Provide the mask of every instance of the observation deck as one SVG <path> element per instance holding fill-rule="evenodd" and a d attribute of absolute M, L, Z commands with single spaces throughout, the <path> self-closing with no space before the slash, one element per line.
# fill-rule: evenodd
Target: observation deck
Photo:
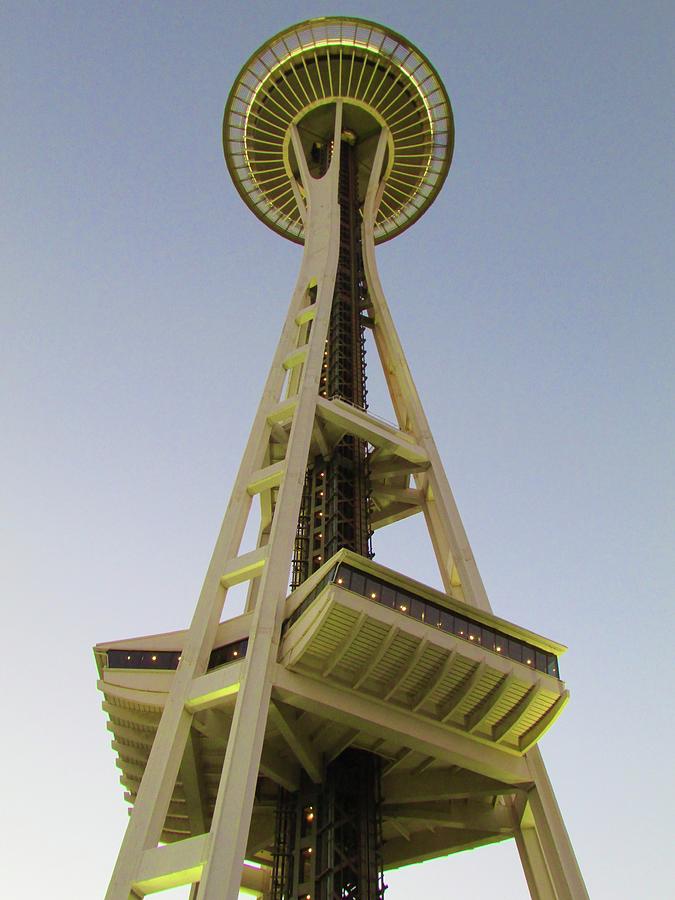
<path fill-rule="evenodd" d="M 389 240 L 414 223 L 434 200 L 447 175 L 453 153 L 454 129 L 450 100 L 433 66 L 415 46 L 398 34 L 372 22 L 354 18 L 331 17 L 309 20 L 279 33 L 253 54 L 238 75 L 225 107 L 223 139 L 226 162 L 235 186 L 250 209 L 273 230 L 298 243 L 304 243 L 303 224 L 294 185 L 298 170 L 291 142 L 291 125 L 296 125 L 308 159 L 318 158 L 326 144 L 334 140 L 332 107 L 339 100 L 343 102 L 342 137 L 356 144 L 362 192 L 367 184 L 380 131 L 386 128 L 388 145 L 384 168 L 383 192 L 373 231 L 376 243 Z"/>
<path fill-rule="evenodd" d="M 352 552 L 342 549 L 287 598 L 271 707 L 260 770 L 262 777 L 253 816 L 247 856 L 269 863 L 269 838 L 273 832 L 274 788 L 298 789 L 301 767 L 319 781 L 326 765 L 349 745 L 381 755 L 383 778 L 384 861 L 387 868 L 466 848 L 448 822 L 469 814 L 482 823 L 500 796 L 528 779 L 523 754 L 538 741 L 564 708 L 569 695 L 559 675 L 558 657 L 566 647 L 473 607 Z M 161 838 L 168 842 L 202 833 L 212 816 L 232 715 L 246 656 L 251 613 L 221 623 L 208 669 L 187 703 L 194 714 L 192 731 Z M 95 652 L 110 730 L 127 801 L 133 804 L 175 670 L 180 663 L 185 631 L 96 645 Z M 472 830 L 473 845 L 511 836 L 507 809 L 503 810 L 503 832 Z M 466 799 L 466 782 L 485 786 L 483 799 Z M 436 821 L 439 831 L 429 832 L 428 821 Z M 402 840 L 401 827 L 415 839 Z M 414 775 L 415 790 L 405 787 Z"/>
<path fill-rule="evenodd" d="M 567 648 L 413 581 L 344 549 L 289 597 L 280 653 L 281 665 L 388 705 L 395 709 L 424 718 L 487 744 L 498 744 L 503 750 L 521 755 L 532 746 L 559 715 L 569 696 L 559 678 L 558 655 Z"/>

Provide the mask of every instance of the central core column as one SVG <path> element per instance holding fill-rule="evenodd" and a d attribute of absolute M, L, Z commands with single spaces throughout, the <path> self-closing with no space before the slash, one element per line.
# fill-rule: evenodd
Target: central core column
<path fill-rule="evenodd" d="M 305 774 L 299 791 L 292 794 L 280 788 L 277 805 L 272 898 L 280 900 L 382 900 L 385 891 L 382 878 L 380 760 L 375 754 L 349 748 L 328 764 L 323 784 L 313 784 Z M 334 446 L 328 459 L 317 455 L 307 469 L 292 566 L 292 589 L 297 587 L 342 547 L 371 558 L 370 492 L 367 444 L 354 436 L 346 436 Z M 338 398 L 365 410 L 366 406 L 365 338 L 362 314 L 367 302 L 361 247 L 361 215 L 358 184 L 358 146 L 355 134 L 346 131 L 341 138 L 339 183 L 340 225 L 339 259 L 319 393 L 327 399 Z M 332 142 L 318 140 L 312 144 L 310 164 L 320 177 L 329 166 Z"/>
<path fill-rule="evenodd" d="M 347 435 L 333 449 L 329 460 L 319 456 L 308 466 L 294 552 L 291 587 L 295 589 L 339 549 L 346 548 L 368 557 L 372 557 L 369 521 L 370 495 L 367 448 L 364 441 Z M 361 316 L 367 301 L 361 250 L 361 216 L 358 197 L 357 149 L 353 139 L 342 139 L 339 180 L 339 199 L 341 218 L 339 258 L 328 337 L 325 346 L 320 395 L 328 399 L 339 398 L 362 409 L 366 408 L 365 336 Z M 312 150 L 322 174 L 329 162 L 330 144 L 316 142 Z"/>

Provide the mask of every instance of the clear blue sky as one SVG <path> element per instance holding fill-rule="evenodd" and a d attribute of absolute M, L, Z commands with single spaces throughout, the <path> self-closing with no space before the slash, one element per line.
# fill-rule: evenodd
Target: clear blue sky
<path fill-rule="evenodd" d="M 352 2 L 341 10 L 321 2 L 6 2 L 0 24 L 2 74 L 0 379 L 4 713 L 4 894 L 53 900 L 102 897 L 127 816 L 96 686 L 91 646 L 95 641 L 184 627 L 191 615 L 298 267 L 301 250 L 269 231 L 245 208 L 228 179 L 219 142 L 223 104 L 240 65 L 262 41 L 286 25 L 311 16 L 341 12 L 380 20 L 418 43 L 439 70 L 454 105 L 457 134 L 455 161 L 440 197 L 417 226 L 379 250 L 383 282 L 495 611 L 571 646 L 561 665 L 573 700 L 541 745 L 593 900 L 663 898 L 672 883 L 672 773 L 673 507 L 673 5 L 667 2 Z M 505 844 L 390 875 L 387 900 L 449 896 L 517 900 L 526 894 L 514 845 Z M 376 535 L 377 558 L 432 584 L 439 580 L 419 522 Z M 372 374 L 372 410 L 388 416 L 380 381 Z"/>

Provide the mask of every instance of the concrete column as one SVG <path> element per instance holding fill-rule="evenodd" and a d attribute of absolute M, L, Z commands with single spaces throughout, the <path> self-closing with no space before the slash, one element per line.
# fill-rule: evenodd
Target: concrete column
<path fill-rule="evenodd" d="M 319 180 L 311 179 L 302 156 L 299 160 L 307 202 L 306 242 L 301 271 L 306 283 L 313 279 L 317 282 L 317 308 L 301 379 L 287 450 L 285 475 L 280 489 L 270 533 L 268 558 L 261 579 L 241 685 L 237 699 L 210 832 L 210 853 L 202 875 L 198 900 L 237 900 L 271 693 L 273 671 L 276 661 L 293 547 L 313 429 L 325 340 L 327 334 L 338 262 L 340 217 L 338 194 L 341 119 L 342 107 L 339 101 L 336 105 L 335 140 L 332 160 L 325 176 Z"/>
<path fill-rule="evenodd" d="M 535 829 L 530 827 L 517 827 L 514 832 L 514 836 L 532 900 L 557 900 L 539 841 Z"/>
<path fill-rule="evenodd" d="M 528 765 L 534 777 L 534 786 L 528 793 L 528 804 L 537 838 L 552 884 L 556 900 L 589 900 L 589 896 L 567 831 L 539 750 L 535 747 L 527 755 Z"/>

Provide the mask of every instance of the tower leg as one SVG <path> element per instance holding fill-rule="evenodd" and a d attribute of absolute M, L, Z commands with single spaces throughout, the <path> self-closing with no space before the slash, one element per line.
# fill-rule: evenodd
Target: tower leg
<path fill-rule="evenodd" d="M 428 470 L 415 476 L 417 486 L 425 495 L 424 512 L 431 540 L 445 588 L 448 592 L 457 594 L 461 589 L 463 600 L 478 608 L 490 611 L 490 605 L 447 478 L 417 391 L 381 285 L 375 258 L 374 225 L 382 191 L 380 172 L 385 146 L 385 134 L 383 130 L 371 174 L 364 205 L 363 238 L 363 254 L 365 274 L 375 320 L 373 334 L 400 429 L 413 435 L 418 444 L 424 448 L 430 463 Z"/>
<path fill-rule="evenodd" d="M 544 856 L 535 829 L 531 827 L 518 826 L 514 832 L 514 836 L 524 872 L 532 900 L 556 900 L 556 895 L 553 888 Z"/>
<path fill-rule="evenodd" d="M 324 348 L 331 308 L 338 260 L 340 213 L 337 197 L 337 180 L 339 169 L 339 140 L 335 140 L 333 160 L 323 179 L 313 181 L 306 170 L 303 178 L 308 199 L 307 239 L 300 276 L 307 284 L 313 278 L 318 282 L 317 308 L 302 376 L 286 454 L 286 469 L 275 510 L 269 544 L 270 550 L 260 584 L 245 664 L 245 672 L 238 695 L 211 826 L 209 858 L 204 868 L 198 900 L 237 900 L 271 693 L 273 668 L 276 663 L 283 611 L 295 535 L 312 435 Z M 337 103 L 335 129 L 338 136 L 341 129 L 341 106 Z"/>
<path fill-rule="evenodd" d="M 247 487 L 253 473 L 261 467 L 270 432 L 269 416 L 279 400 L 286 374 L 283 364 L 286 355 L 297 346 L 298 327 L 296 317 L 306 299 L 306 286 L 313 278 L 318 284 L 315 319 L 296 403 L 282 481 L 271 533 L 277 540 L 266 558 L 260 581 L 260 602 L 255 610 L 246 661 L 224 764 L 223 775 L 210 835 L 212 850 L 198 892 L 200 900 L 233 900 L 237 897 L 271 689 L 270 673 L 276 657 L 291 556 L 314 418 L 323 353 L 333 293 L 339 243 L 339 208 L 335 197 L 339 148 L 329 176 L 312 184 L 307 173 L 308 217 L 313 219 L 312 239 L 307 240 L 297 288 L 275 356 L 183 651 L 183 660 L 175 675 L 106 896 L 106 900 L 128 900 L 144 854 L 158 845 L 192 720 L 185 703 L 196 678 L 206 671 L 226 593 L 221 580 L 224 566 L 236 557 L 251 505 Z M 340 128 L 341 107 L 338 103 L 335 127 Z M 210 879 L 210 869 L 219 874 Z"/>
<path fill-rule="evenodd" d="M 527 755 L 528 765 L 534 777 L 534 786 L 528 794 L 528 805 L 531 812 L 535 830 L 551 879 L 555 893 L 556 900 L 589 900 L 589 896 L 567 831 L 539 750 L 536 746 Z"/>
<path fill-rule="evenodd" d="M 381 193 L 380 168 L 383 149 L 378 147 L 364 206 L 363 244 L 366 279 L 375 317 L 374 336 L 400 428 L 411 433 L 426 452 L 430 463 L 428 470 L 414 476 L 418 486 L 425 494 L 424 512 L 443 582 L 448 593 L 461 587 L 463 599 L 475 607 L 491 612 L 491 607 L 411 374 L 382 289 L 375 261 L 373 227 Z M 518 838 L 518 846 L 533 897 L 561 900 L 587 900 L 588 894 L 539 751 L 535 748 L 526 755 L 533 783 L 528 809 L 532 819 L 531 828 L 521 828 Z"/>

